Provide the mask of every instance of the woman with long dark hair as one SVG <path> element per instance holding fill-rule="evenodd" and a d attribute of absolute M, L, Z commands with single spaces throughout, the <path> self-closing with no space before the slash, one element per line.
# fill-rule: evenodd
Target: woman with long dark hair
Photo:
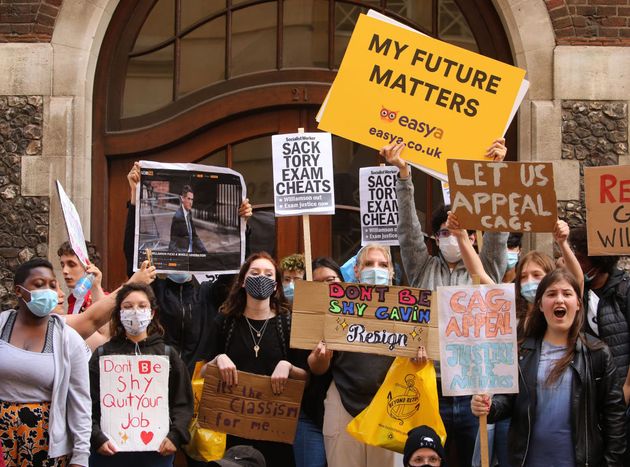
<path fill-rule="evenodd" d="M 621 466 L 625 447 L 624 406 L 620 388 L 615 376 L 616 369 L 609 349 L 601 341 L 582 332 L 584 314 L 579 284 L 573 275 L 564 269 L 556 269 L 545 276 L 538 285 L 534 303 L 534 312 L 530 315 L 519 351 L 519 393 L 496 395 L 491 398 L 485 395 L 472 396 L 471 408 L 476 416 L 488 414 L 489 423 L 512 416 L 509 435 L 512 465 L 529 465 L 579 466 L 596 465 Z"/>
<path fill-rule="evenodd" d="M 292 363 L 299 361 L 299 356 L 289 350 L 290 327 L 290 315 L 283 292 L 281 272 L 272 257 L 264 251 L 250 256 L 242 266 L 229 294 L 214 324 L 214 335 L 211 341 L 213 347 L 208 358 L 209 363 L 217 366 L 223 381 L 230 385 L 238 384 L 237 370 L 263 375 L 271 376 L 271 385 L 274 393 L 279 394 L 283 392 L 288 378 L 306 379 L 306 371 Z M 227 435 L 227 447 L 240 444 L 250 444 L 262 452 L 268 465 L 288 467 L 295 465 L 292 446 L 284 443 L 244 439 L 235 436 Z"/>
<path fill-rule="evenodd" d="M 188 425 L 193 415 L 193 398 L 189 374 L 183 362 L 174 349 L 166 345 L 163 338 L 164 332 L 157 315 L 157 302 L 151 286 L 131 282 L 123 286 L 116 297 L 116 312 L 112 313 L 111 326 L 111 340 L 96 350 L 90 361 L 90 381 L 92 400 L 92 454 L 90 458 L 90 466 L 138 467 L 142 465 L 161 466 L 172 466 L 177 448 L 189 441 Z M 166 355 L 169 360 L 168 395 L 169 401 L 169 432 L 161 443 L 158 451 L 130 452 L 118 452 L 115 445 L 101 429 L 100 380 L 99 358 L 107 355 Z"/>

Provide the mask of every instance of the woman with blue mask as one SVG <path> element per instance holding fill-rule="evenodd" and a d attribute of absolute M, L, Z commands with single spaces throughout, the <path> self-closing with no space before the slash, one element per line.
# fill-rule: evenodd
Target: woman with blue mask
<path fill-rule="evenodd" d="M 82 338 L 56 314 L 51 314 L 58 304 L 57 284 L 51 263 L 44 259 L 38 258 L 23 263 L 16 269 L 14 281 L 18 302 L 17 309 L 0 313 L 0 415 L 0 443 L 3 447 L 3 455 L 6 465 L 33 466 L 88 466 L 91 425 L 91 406 L 87 365 L 90 352 Z"/>

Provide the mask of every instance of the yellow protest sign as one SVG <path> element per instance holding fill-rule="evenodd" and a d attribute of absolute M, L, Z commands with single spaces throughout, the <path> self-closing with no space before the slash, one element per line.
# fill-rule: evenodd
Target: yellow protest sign
<path fill-rule="evenodd" d="M 504 133 L 525 75 L 523 70 L 384 21 L 361 14 L 354 30 L 337 76 L 329 93 L 318 128 L 379 150 L 386 144 L 404 142 L 407 147 L 402 154 L 409 162 L 446 176 L 446 158 L 482 159 L 491 142 Z"/>

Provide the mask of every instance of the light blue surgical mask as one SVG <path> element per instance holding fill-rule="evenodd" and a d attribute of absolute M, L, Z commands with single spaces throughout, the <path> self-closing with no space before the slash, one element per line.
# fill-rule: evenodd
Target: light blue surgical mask
<path fill-rule="evenodd" d="M 521 296 L 529 303 L 534 303 L 538 285 L 539 285 L 539 281 L 528 281 L 523 284 L 521 284 L 520 289 Z"/>
<path fill-rule="evenodd" d="M 518 262 L 519 258 L 519 253 L 517 252 L 508 251 L 507 254 L 507 268 L 508 270 L 514 268 Z"/>
<path fill-rule="evenodd" d="M 40 289 L 31 291 L 21 286 L 18 286 L 30 294 L 30 299 L 28 302 L 23 299 L 31 312 L 36 316 L 41 318 L 49 315 L 58 304 L 58 296 L 56 291 L 49 289 Z"/>
<path fill-rule="evenodd" d="M 390 277 L 389 276 L 389 270 L 382 268 L 364 268 L 360 273 L 360 282 L 375 285 L 388 285 Z"/>
<path fill-rule="evenodd" d="M 295 287 L 294 281 L 289 283 L 283 286 L 284 295 L 289 301 L 293 301 L 294 297 L 294 293 Z"/>
<path fill-rule="evenodd" d="M 188 282 L 192 280 L 192 274 L 188 273 L 171 273 L 167 275 L 167 278 L 176 283 L 181 284 Z"/>

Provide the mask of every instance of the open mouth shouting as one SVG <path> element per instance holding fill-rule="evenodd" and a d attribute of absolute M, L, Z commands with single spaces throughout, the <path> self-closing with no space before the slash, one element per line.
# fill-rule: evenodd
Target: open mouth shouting
<path fill-rule="evenodd" d="M 553 309 L 553 314 L 555 318 L 561 319 L 565 317 L 567 313 L 567 309 L 564 307 L 557 307 Z"/>

